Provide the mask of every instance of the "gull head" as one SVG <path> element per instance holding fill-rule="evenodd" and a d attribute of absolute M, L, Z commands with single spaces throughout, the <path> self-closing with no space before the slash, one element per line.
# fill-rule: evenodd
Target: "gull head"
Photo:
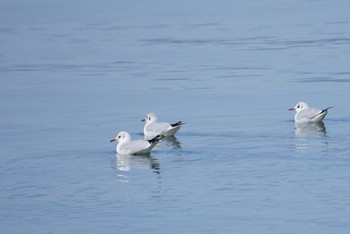
<path fill-rule="evenodd" d="M 155 113 L 148 113 L 144 119 L 141 120 L 147 123 L 152 123 L 157 121 L 157 117 Z"/>
<path fill-rule="evenodd" d="M 304 102 L 300 102 L 296 104 L 295 107 L 289 109 L 289 111 L 292 111 L 293 110 L 297 112 L 301 111 L 301 110 L 309 108 L 308 104 Z"/>
<path fill-rule="evenodd" d="M 109 141 L 111 142 L 118 141 L 118 142 L 125 141 L 130 141 L 131 139 L 131 138 L 128 132 L 122 131 L 120 132 L 119 132 L 117 136 Z"/>

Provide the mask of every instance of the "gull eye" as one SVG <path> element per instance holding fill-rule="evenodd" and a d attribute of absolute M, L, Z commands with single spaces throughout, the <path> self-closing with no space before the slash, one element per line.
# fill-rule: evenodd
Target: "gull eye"
<path fill-rule="evenodd" d="M 121 137 L 119 134 L 118 138 L 120 139 Z"/>

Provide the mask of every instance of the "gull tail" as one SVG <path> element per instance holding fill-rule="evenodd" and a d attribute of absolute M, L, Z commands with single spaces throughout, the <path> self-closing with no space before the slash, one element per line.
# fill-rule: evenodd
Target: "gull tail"
<path fill-rule="evenodd" d="M 165 137 L 162 135 L 157 135 L 157 136 L 147 141 L 151 144 L 156 143 Z"/>
<path fill-rule="evenodd" d="M 181 121 L 179 121 L 173 124 L 170 125 L 173 127 L 180 126 L 184 124 L 186 124 Z"/>
<path fill-rule="evenodd" d="M 330 109 L 334 107 L 335 106 L 331 106 L 331 107 L 326 108 L 321 111 L 321 113 L 323 113 L 327 111 L 329 110 L 327 109 Z"/>

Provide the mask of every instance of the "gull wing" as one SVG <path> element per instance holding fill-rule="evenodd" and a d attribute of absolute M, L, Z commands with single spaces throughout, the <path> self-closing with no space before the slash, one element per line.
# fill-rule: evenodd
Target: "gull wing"
<path fill-rule="evenodd" d="M 171 128 L 171 125 L 167 123 L 160 123 L 156 122 L 149 125 L 146 129 L 148 133 L 148 135 L 156 136 L 159 135 L 164 135 L 165 132 L 170 128 Z"/>
<path fill-rule="evenodd" d="M 314 108 L 310 108 L 303 110 L 298 113 L 298 118 L 303 119 L 311 119 L 315 118 L 315 117 L 323 112 L 323 110 L 321 110 Z"/>
<path fill-rule="evenodd" d="M 128 142 L 122 145 L 120 149 L 121 153 L 124 154 L 137 154 L 148 153 L 151 149 L 148 148 L 152 145 L 148 141 L 142 140 L 136 140 L 134 141 Z"/>

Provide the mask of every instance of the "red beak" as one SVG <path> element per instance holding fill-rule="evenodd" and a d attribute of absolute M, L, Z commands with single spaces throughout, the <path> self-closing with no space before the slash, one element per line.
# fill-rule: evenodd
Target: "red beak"
<path fill-rule="evenodd" d="M 295 110 L 295 108 L 290 108 L 289 111 Z"/>
<path fill-rule="evenodd" d="M 116 141 L 116 139 L 114 138 L 109 141 L 112 142 Z"/>

